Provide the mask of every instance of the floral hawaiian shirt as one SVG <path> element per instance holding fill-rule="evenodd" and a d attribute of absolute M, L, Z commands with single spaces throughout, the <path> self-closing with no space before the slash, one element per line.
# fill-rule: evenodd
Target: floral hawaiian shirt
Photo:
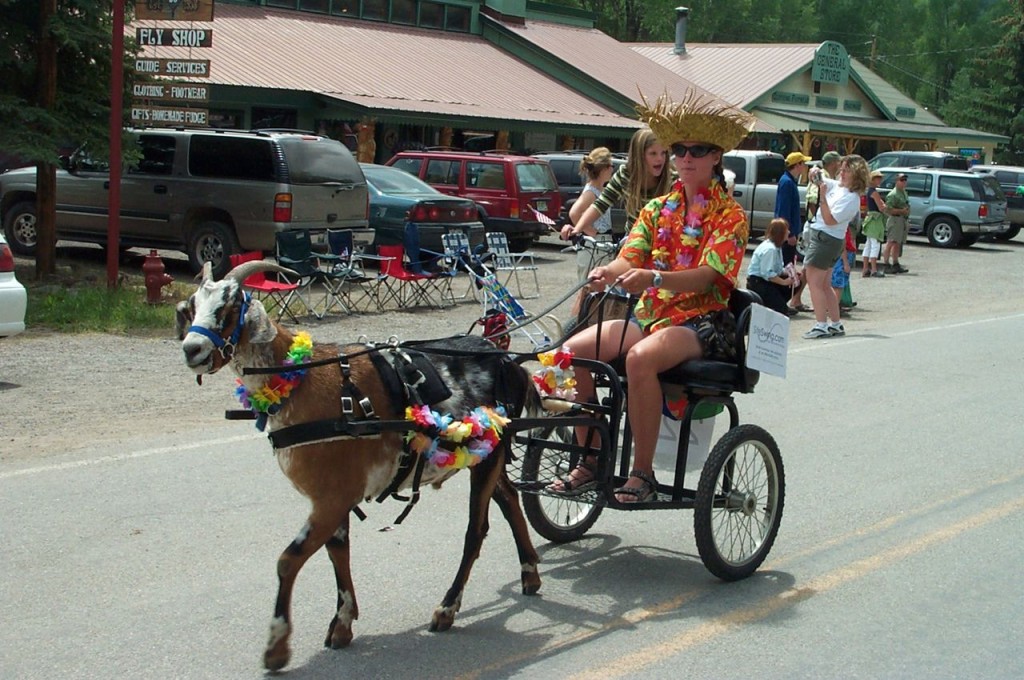
<path fill-rule="evenodd" d="M 677 271 L 709 266 L 720 274 L 712 288 L 705 292 L 675 292 L 651 287 L 644 291 L 635 309 L 636 319 L 647 334 L 667 327 L 678 326 L 693 318 L 726 308 L 730 294 L 736 284 L 748 240 L 749 230 L 745 212 L 727 193 L 716 180 L 690 200 L 688 213 L 681 183 L 676 183 L 671 194 L 651 200 L 641 212 L 620 253 L 633 267 L 666 271 Z"/>

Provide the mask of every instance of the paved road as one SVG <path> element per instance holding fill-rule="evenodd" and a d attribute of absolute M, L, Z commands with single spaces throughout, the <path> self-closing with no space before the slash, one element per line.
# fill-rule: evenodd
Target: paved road
<path fill-rule="evenodd" d="M 786 509 L 779 538 L 762 571 L 742 583 L 722 584 L 707 574 L 695 553 L 690 513 L 605 513 L 590 535 L 574 545 L 553 546 L 536 539 L 543 557 L 541 597 L 521 598 L 513 545 L 498 512 L 452 633 L 428 634 L 425 625 L 454 573 L 465 515 L 465 478 L 429 494 L 401 527 L 387 531 L 400 507 L 381 505 L 354 531 L 354 572 L 362 613 L 351 649 L 331 653 L 320 647 L 334 604 L 333 578 L 324 554 L 311 559 L 297 585 L 291 678 L 700 677 L 750 678 L 1007 678 L 1024 676 L 1021 560 L 1024 472 L 1020 464 L 1020 345 L 1024 322 L 1019 303 L 975 283 L 973 306 L 947 310 L 945 305 L 867 321 L 846 339 L 793 343 L 787 380 L 764 376 L 756 394 L 739 397 L 742 420 L 766 426 L 780 443 L 787 474 Z M 272 610 L 275 558 L 303 523 L 306 509 L 248 423 L 190 426 L 178 419 L 174 438 L 150 434 L 123 445 L 87 444 L 72 454 L 0 462 L 0 678 L 261 678 L 259 662 Z M 947 276 L 1019 277 L 1021 250 L 1011 245 L 976 252 L 922 253 L 954 256 L 949 261 L 999 262 L 999 273 L 965 272 L 929 264 L 920 286 Z"/>

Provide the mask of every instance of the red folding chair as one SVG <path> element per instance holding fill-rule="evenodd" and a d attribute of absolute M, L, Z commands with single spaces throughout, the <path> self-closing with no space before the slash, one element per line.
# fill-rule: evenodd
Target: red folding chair
<path fill-rule="evenodd" d="M 377 254 L 384 259 L 381 263 L 381 270 L 385 277 L 381 285 L 383 298 L 380 302 L 381 309 L 389 301 L 394 301 L 398 308 L 402 309 L 420 304 L 443 308 L 445 300 L 442 285 L 451 279 L 447 274 L 417 273 L 408 269 L 404 245 L 380 245 Z"/>
<path fill-rule="evenodd" d="M 290 308 L 289 301 L 297 288 L 297 284 L 279 282 L 266 278 L 266 272 L 261 271 L 248 276 L 242 284 L 243 289 L 250 291 L 264 306 L 269 315 L 276 306 L 277 312 L 276 320 L 280 321 L 283 315 L 287 315 L 294 323 L 298 323 L 298 319 Z M 228 256 L 233 269 L 244 262 L 261 260 L 265 259 L 261 251 L 251 251 L 240 254 L 235 254 Z"/>

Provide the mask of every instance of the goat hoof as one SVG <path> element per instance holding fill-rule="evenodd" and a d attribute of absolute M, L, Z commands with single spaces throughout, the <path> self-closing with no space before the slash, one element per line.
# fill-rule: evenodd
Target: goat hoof
<path fill-rule="evenodd" d="M 541 581 L 537 573 L 533 572 L 523 572 L 521 578 L 522 594 L 526 596 L 536 595 L 541 587 Z"/>
<path fill-rule="evenodd" d="M 353 638 L 353 632 L 349 627 L 333 623 L 325 640 L 324 646 L 333 649 L 340 649 L 349 646 Z"/>
<path fill-rule="evenodd" d="M 449 630 L 454 623 L 456 613 L 457 609 L 450 607 L 439 607 L 433 614 L 432 620 L 429 628 L 430 632 L 443 632 Z"/>
<path fill-rule="evenodd" d="M 264 667 L 270 671 L 278 671 L 284 668 L 288 663 L 290 659 L 290 651 L 286 646 L 281 649 L 267 649 L 264 655 Z"/>

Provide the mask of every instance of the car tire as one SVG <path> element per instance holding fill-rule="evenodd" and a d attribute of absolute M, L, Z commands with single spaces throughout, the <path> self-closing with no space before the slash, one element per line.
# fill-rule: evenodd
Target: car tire
<path fill-rule="evenodd" d="M 995 236 L 996 239 L 1002 241 L 1007 241 L 1011 240 L 1016 237 L 1019 233 L 1021 229 L 1021 225 L 1015 225 L 1010 226 L 1008 230 L 1002 233 Z"/>
<path fill-rule="evenodd" d="M 6 214 L 4 218 L 4 232 L 9 245 L 16 254 L 30 256 L 36 253 L 38 239 L 36 206 L 34 202 L 23 201 L 15 204 Z"/>
<path fill-rule="evenodd" d="M 215 278 L 219 279 L 230 270 L 230 255 L 240 253 L 240 247 L 232 228 L 222 222 L 214 220 L 207 220 L 196 225 L 190 232 L 188 243 L 188 254 L 190 266 L 195 273 L 201 273 L 205 261 L 210 261 L 213 267 L 213 274 Z"/>
<path fill-rule="evenodd" d="M 928 222 L 925 231 L 930 244 L 933 246 L 943 248 L 953 248 L 957 246 L 962 237 L 962 232 L 960 224 L 955 218 L 948 216 L 940 216 L 934 218 Z"/>

